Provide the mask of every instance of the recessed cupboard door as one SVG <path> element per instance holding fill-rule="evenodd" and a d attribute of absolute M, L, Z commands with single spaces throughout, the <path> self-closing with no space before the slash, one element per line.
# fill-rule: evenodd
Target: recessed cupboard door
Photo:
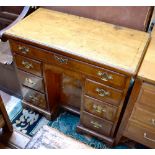
<path fill-rule="evenodd" d="M 62 107 L 78 114 L 80 113 L 80 108 L 82 100 L 82 93 L 83 89 L 82 75 L 72 71 L 61 68 L 56 66 L 45 64 L 44 67 L 44 71 L 45 81 L 47 88 L 47 90 L 48 94 L 47 94 L 50 105 L 57 107 L 61 106 Z"/>

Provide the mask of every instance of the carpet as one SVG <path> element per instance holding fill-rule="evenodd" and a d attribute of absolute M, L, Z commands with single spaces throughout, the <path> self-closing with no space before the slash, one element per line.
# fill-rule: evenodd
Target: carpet
<path fill-rule="evenodd" d="M 21 109 L 14 117 L 12 121 L 13 127 L 17 130 L 31 137 L 33 137 L 36 132 L 44 125 L 47 125 L 56 129 L 65 134 L 90 146 L 97 149 L 111 149 L 106 144 L 94 137 L 83 134 L 80 134 L 76 132 L 76 127 L 79 122 L 80 118 L 76 115 L 69 112 L 63 111 L 62 110 L 60 114 L 54 121 L 50 121 L 37 112 L 30 109 Z M 130 148 L 129 146 L 125 144 L 123 144 L 113 147 L 113 149 L 126 149 Z M 131 148 L 140 148 L 134 146 Z"/>
<path fill-rule="evenodd" d="M 92 147 L 72 138 L 71 137 L 64 134 L 56 129 L 50 127 L 46 125 L 44 125 L 31 139 L 28 143 L 25 148 L 28 149 L 92 149 Z"/>

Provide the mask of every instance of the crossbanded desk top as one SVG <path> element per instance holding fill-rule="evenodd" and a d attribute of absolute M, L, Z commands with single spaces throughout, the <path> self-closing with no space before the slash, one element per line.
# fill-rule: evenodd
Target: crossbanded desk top
<path fill-rule="evenodd" d="M 64 52 L 64 54 L 67 53 L 95 62 L 121 70 L 132 75 L 136 74 L 140 64 L 145 52 L 145 49 L 148 43 L 149 39 L 149 35 L 145 32 L 140 31 L 118 26 L 94 20 L 72 15 L 67 14 L 42 8 L 40 8 L 34 12 L 23 20 L 18 23 L 6 32 L 5 35 L 10 37 L 17 38 L 32 42 L 38 45 L 40 44 L 44 46 L 53 48 Z"/>

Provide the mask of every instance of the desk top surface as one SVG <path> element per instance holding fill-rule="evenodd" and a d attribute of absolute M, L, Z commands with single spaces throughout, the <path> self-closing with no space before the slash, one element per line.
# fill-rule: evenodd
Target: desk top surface
<path fill-rule="evenodd" d="M 149 45 L 145 56 L 139 71 L 138 73 L 138 77 L 143 79 L 147 81 L 155 84 L 155 28 L 154 28 L 151 35 L 151 40 Z"/>
<path fill-rule="evenodd" d="M 91 61 L 118 69 L 130 74 L 136 74 L 140 63 L 143 56 L 145 52 L 145 48 L 148 42 L 149 38 L 149 34 L 141 31 L 135 30 L 114 25 L 94 20 L 72 15 L 46 9 L 40 8 L 31 14 L 23 20 L 18 23 L 10 29 L 4 34 L 9 37 L 14 37 L 28 41 L 38 44 L 57 49 L 67 53 L 73 54 Z"/>

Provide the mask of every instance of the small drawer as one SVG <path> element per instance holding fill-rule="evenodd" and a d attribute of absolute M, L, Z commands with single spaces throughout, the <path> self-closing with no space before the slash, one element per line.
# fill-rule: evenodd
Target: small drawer
<path fill-rule="evenodd" d="M 101 82 L 101 83 L 109 85 L 119 89 L 124 89 L 126 84 L 127 76 L 124 75 L 116 72 L 111 71 L 111 70 L 100 67 L 84 62 L 78 60 L 78 58 L 74 59 L 71 58 L 60 54 L 56 54 L 54 50 L 52 51 L 45 50 L 34 46 L 29 45 L 19 42 L 12 40 L 10 40 L 10 42 L 11 48 L 13 53 L 15 53 L 32 58 L 48 63 L 50 63 L 56 65 L 62 66 L 65 68 L 66 68 L 83 73 L 91 78 Z M 57 53 L 59 52 L 58 50 Z"/>
<path fill-rule="evenodd" d="M 122 98 L 123 92 L 107 86 L 87 79 L 85 83 L 85 93 L 88 95 L 101 100 L 107 102 L 111 104 L 113 104 L 117 106 L 119 105 Z"/>
<path fill-rule="evenodd" d="M 39 77 L 33 75 L 29 73 L 19 70 L 18 71 L 19 80 L 21 81 L 21 84 L 30 88 L 34 89 L 43 93 L 45 92 L 44 88 L 43 79 Z"/>
<path fill-rule="evenodd" d="M 24 56 L 34 58 L 32 57 L 36 56 L 37 52 L 38 49 L 30 45 L 22 43 L 23 42 L 18 42 L 13 40 L 9 40 L 9 41 L 11 48 L 12 52 L 18 54 L 19 54 Z"/>
<path fill-rule="evenodd" d="M 126 129 L 125 130 L 124 135 L 130 138 L 131 140 L 131 138 L 137 142 L 138 142 L 151 148 L 155 148 L 155 132 L 154 128 L 153 130 L 151 130 L 148 128 L 147 128 L 142 124 L 140 124 L 136 122 L 130 120 L 128 124 Z"/>
<path fill-rule="evenodd" d="M 22 90 L 23 98 L 26 102 L 31 104 L 37 107 L 39 107 L 45 109 L 46 109 L 46 102 L 45 95 L 36 91 L 33 90 L 25 87 L 23 85 Z"/>
<path fill-rule="evenodd" d="M 155 85 L 152 85 L 147 83 L 143 83 L 139 94 L 138 98 L 136 102 L 137 102 L 141 105 L 143 105 L 147 107 L 148 108 L 149 108 L 154 112 L 155 112 L 154 108 L 155 110 Z"/>
<path fill-rule="evenodd" d="M 150 127 L 154 128 L 155 130 L 155 113 L 150 113 L 152 112 L 145 110 L 147 109 L 141 106 L 141 108 L 137 106 L 135 106 L 133 111 L 132 112 L 131 119 L 139 121 L 144 124 L 149 126 Z"/>
<path fill-rule="evenodd" d="M 98 100 L 87 96 L 85 96 L 84 99 L 84 110 L 95 115 L 99 117 L 104 118 L 113 122 L 115 121 L 117 112 L 117 107 L 113 106 L 109 104 Z"/>
<path fill-rule="evenodd" d="M 108 136 L 110 136 L 113 124 L 113 123 L 110 122 L 102 119 L 86 112 L 82 112 L 81 116 L 81 120 L 80 121 L 82 125 L 89 129 L 101 134 Z"/>
<path fill-rule="evenodd" d="M 24 57 L 19 55 L 15 55 L 14 57 L 15 57 L 16 64 L 18 68 L 23 70 L 29 72 L 38 76 L 42 76 L 41 63 L 42 62 L 37 61 L 27 58 Z"/>

